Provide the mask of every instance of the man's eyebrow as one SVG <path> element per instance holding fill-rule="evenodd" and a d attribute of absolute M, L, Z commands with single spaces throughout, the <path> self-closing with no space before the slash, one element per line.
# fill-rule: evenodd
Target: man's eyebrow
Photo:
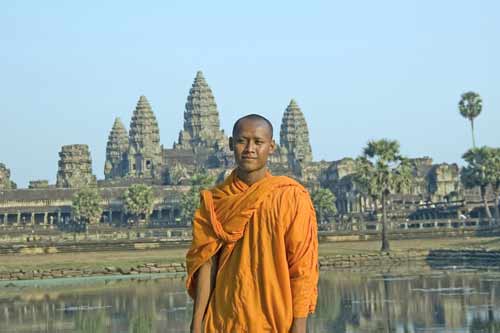
<path fill-rule="evenodd" d="M 248 139 L 252 138 L 250 139 L 261 140 L 265 140 L 265 136 L 257 136 L 259 135 L 251 136 L 247 136 L 240 134 L 239 134 L 233 138 L 236 139 Z"/>

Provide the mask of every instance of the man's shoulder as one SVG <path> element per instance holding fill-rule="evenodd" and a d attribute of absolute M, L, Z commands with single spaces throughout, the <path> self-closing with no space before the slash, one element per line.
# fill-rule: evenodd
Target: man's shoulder
<path fill-rule="evenodd" d="M 286 176 L 274 176 L 270 177 L 270 181 L 272 181 L 280 191 L 281 192 L 291 193 L 300 192 L 308 194 L 308 192 L 304 186 L 297 181 L 290 177 Z"/>

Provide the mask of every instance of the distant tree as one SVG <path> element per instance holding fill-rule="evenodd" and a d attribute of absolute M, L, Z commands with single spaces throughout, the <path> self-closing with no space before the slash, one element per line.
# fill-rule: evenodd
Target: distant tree
<path fill-rule="evenodd" d="M 473 188 L 478 186 L 479 188 L 485 211 L 490 220 L 492 216 L 488 203 L 487 196 L 486 197 L 488 185 L 490 186 L 493 192 L 495 199 L 495 216 L 498 220 L 500 216 L 498 207 L 500 190 L 500 149 L 484 146 L 482 147 L 469 149 L 463 156 L 463 158 L 467 164 L 461 171 L 461 178 L 462 182 L 466 188 Z"/>
<path fill-rule="evenodd" d="M 196 172 L 189 180 L 190 187 L 189 191 L 183 194 L 181 198 L 181 221 L 186 224 L 192 221 L 195 212 L 198 208 L 200 203 L 200 196 L 199 194 L 201 190 L 206 189 L 213 185 L 215 178 L 202 170 L 203 171 Z"/>
<path fill-rule="evenodd" d="M 82 188 L 77 192 L 73 198 L 72 203 L 72 214 L 75 219 L 82 222 L 90 224 L 97 224 L 101 217 L 103 210 L 101 204 L 102 199 L 99 192 L 97 188 Z"/>
<path fill-rule="evenodd" d="M 382 206 L 382 242 L 381 251 L 390 251 L 389 241 L 387 235 L 387 215 L 386 208 L 388 196 L 395 193 L 401 193 L 405 191 L 410 187 L 412 178 L 411 167 L 407 159 L 401 156 L 399 150 L 399 143 L 395 141 L 383 139 L 376 141 L 370 141 L 364 149 L 363 156 L 356 159 L 356 163 L 354 180 L 358 187 L 364 191 L 377 202 L 381 202 Z"/>
<path fill-rule="evenodd" d="M 326 188 L 321 188 L 314 190 L 311 194 L 312 201 L 315 209 L 318 221 L 321 224 L 327 222 L 327 217 L 332 215 L 336 213 L 337 211 L 335 203 L 336 199 L 335 195 L 331 191 L 330 189 Z"/>
<path fill-rule="evenodd" d="M 459 111 L 462 116 L 470 121 L 471 125 L 472 138 L 473 148 L 476 148 L 474 129 L 474 119 L 481 113 L 482 109 L 482 100 L 479 94 L 471 91 L 465 93 L 461 95 L 461 99 L 458 105 Z"/>
<path fill-rule="evenodd" d="M 144 184 L 135 184 L 128 187 L 123 196 L 124 207 L 126 212 L 132 214 L 135 218 L 137 223 L 139 223 L 140 216 L 144 216 L 147 223 L 154 207 L 154 193 L 152 187 L 148 186 Z"/>
<path fill-rule="evenodd" d="M 500 148 L 494 148 L 493 155 L 490 161 L 488 169 L 490 170 L 489 175 L 490 180 L 489 180 L 493 190 L 495 206 L 495 219 L 498 224 L 500 221 L 500 211 L 499 207 L 500 201 Z"/>
<path fill-rule="evenodd" d="M 379 200 L 379 196 L 378 189 L 371 185 L 372 181 L 372 177 L 374 170 L 373 164 L 364 156 L 358 156 L 355 161 L 355 173 L 351 176 L 355 185 L 356 189 L 362 196 L 371 200 L 375 209 L 378 207 Z"/>

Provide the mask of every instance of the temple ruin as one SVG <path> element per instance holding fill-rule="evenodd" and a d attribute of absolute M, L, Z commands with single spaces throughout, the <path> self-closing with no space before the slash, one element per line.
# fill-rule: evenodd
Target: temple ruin
<path fill-rule="evenodd" d="M 17 186 L 14 182 L 10 180 L 10 175 L 11 177 L 10 170 L 2 163 L 0 163 L 0 190 L 6 189 L 5 190 L 11 189 L 15 189 Z"/>
<path fill-rule="evenodd" d="M 140 96 L 132 114 L 128 130 L 119 118 L 115 119 L 107 139 L 104 179 L 98 181 L 93 173 L 91 155 L 88 145 L 78 144 L 62 146 L 60 150 L 56 185 L 49 184 L 47 180 L 32 180 L 28 189 L 18 189 L 10 179 L 10 170 L 0 162 L 0 225 L 52 225 L 66 221 L 71 218 L 71 199 L 77 189 L 96 185 L 103 197 L 103 222 L 113 223 L 124 219 L 123 205 L 120 197 L 128 185 L 144 182 L 154 187 L 157 198 L 152 220 L 163 223 L 178 223 L 180 211 L 180 197 L 193 174 L 202 169 L 222 180 L 234 166 L 234 155 L 229 149 L 228 138 L 220 125 L 219 112 L 214 95 L 203 74 L 200 70 L 196 75 L 187 97 L 183 115 L 184 123 L 177 140 L 169 149 L 161 144 L 159 127 L 151 104 L 145 96 Z M 337 209 L 340 215 L 356 214 L 362 218 L 370 218 L 369 213 L 374 211 L 374 203 L 357 190 L 353 177 L 354 161 L 351 157 L 335 161 L 314 161 L 306 118 L 296 101 L 292 98 L 285 108 L 280 126 L 279 143 L 275 152 L 270 158 L 269 167 L 273 174 L 293 177 L 310 189 L 321 187 L 328 188 L 335 194 Z M 477 190 L 465 190 L 460 182 L 460 170 L 457 164 L 435 164 L 429 157 L 411 159 L 414 179 L 408 192 L 390 197 L 389 209 L 395 218 L 418 218 L 428 216 L 430 210 L 435 211 L 428 203 L 470 200 L 478 196 Z M 457 214 L 456 209 L 449 214 Z"/>
<path fill-rule="evenodd" d="M 59 157 L 56 187 L 63 188 L 78 188 L 88 186 L 96 185 L 96 178 L 92 173 L 92 162 L 89 147 L 84 144 L 75 144 L 73 145 L 68 145 L 62 146 Z"/>

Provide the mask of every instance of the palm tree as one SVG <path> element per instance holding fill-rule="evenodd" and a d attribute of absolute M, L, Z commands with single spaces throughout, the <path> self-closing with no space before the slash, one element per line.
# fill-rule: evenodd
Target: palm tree
<path fill-rule="evenodd" d="M 364 149 L 363 155 L 356 160 L 356 169 L 354 177 L 354 182 L 377 202 L 378 200 L 382 205 L 382 242 L 381 251 L 386 252 L 390 250 L 389 241 L 387 235 L 387 216 L 386 207 L 388 196 L 393 193 L 402 193 L 410 187 L 411 183 L 411 167 L 407 159 L 401 156 L 399 152 L 399 143 L 396 141 L 384 139 L 376 141 L 370 141 Z"/>
<path fill-rule="evenodd" d="M 488 186 L 490 186 L 495 197 L 495 218 L 498 219 L 500 214 L 498 209 L 500 186 L 500 149 L 483 146 L 484 147 L 469 149 L 463 156 L 463 158 L 467 164 L 461 171 L 461 178 L 463 183 L 466 188 L 473 188 L 477 186 L 480 188 L 480 192 L 486 214 L 490 220 L 493 218 L 489 207 L 488 200 L 486 195 Z"/>
<path fill-rule="evenodd" d="M 329 216 L 336 213 L 336 207 L 335 203 L 336 199 L 334 194 L 332 193 L 330 189 L 324 188 L 320 188 L 313 191 L 311 194 L 312 201 L 320 224 L 327 220 L 327 216 Z"/>
<path fill-rule="evenodd" d="M 495 207 L 495 215 L 496 223 L 500 223 L 500 211 L 499 207 L 500 201 L 500 147 L 493 150 L 493 155 L 490 161 L 491 174 L 490 179 L 490 183 L 491 183 L 494 196 Z"/>
<path fill-rule="evenodd" d="M 482 100 L 479 94 L 471 91 L 465 93 L 461 95 L 461 99 L 458 105 L 459 111 L 461 115 L 465 118 L 469 119 L 471 123 L 472 136 L 473 148 L 477 147 L 475 143 L 474 126 L 474 119 L 481 113 L 482 109 Z"/>

